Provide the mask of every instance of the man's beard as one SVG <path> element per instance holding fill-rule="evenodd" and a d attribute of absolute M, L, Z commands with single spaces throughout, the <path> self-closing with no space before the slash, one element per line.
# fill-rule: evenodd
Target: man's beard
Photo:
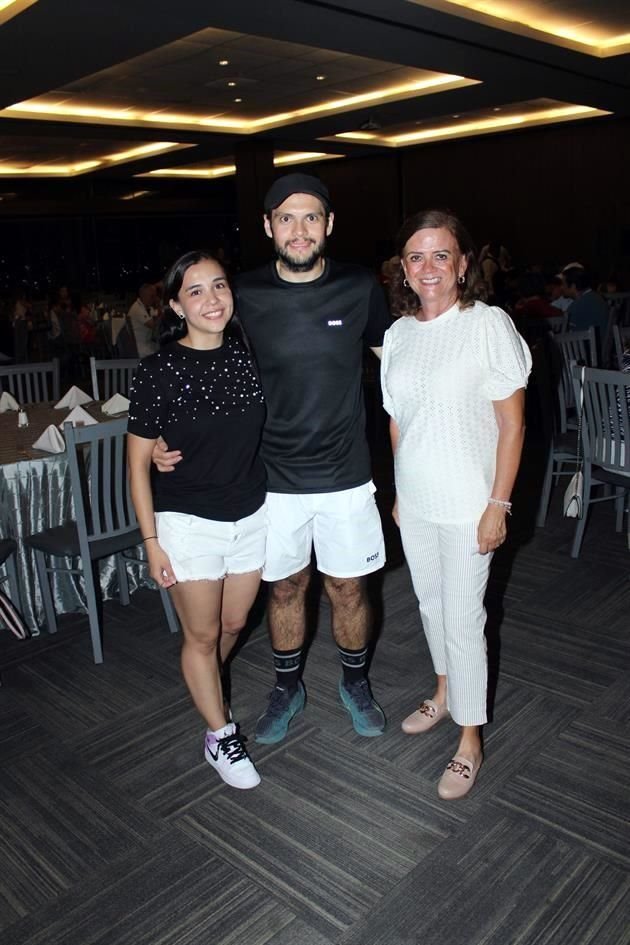
<path fill-rule="evenodd" d="M 319 244 L 313 243 L 313 247 L 311 253 L 306 257 L 301 257 L 297 258 L 291 255 L 289 249 L 282 246 L 276 242 L 275 247 L 276 255 L 286 269 L 291 272 L 298 273 L 308 272 L 314 269 L 318 262 L 324 254 L 326 242 L 323 238 Z"/>

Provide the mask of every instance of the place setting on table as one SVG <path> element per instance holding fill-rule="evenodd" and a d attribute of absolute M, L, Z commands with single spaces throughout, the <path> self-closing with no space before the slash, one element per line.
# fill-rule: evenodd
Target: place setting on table
<path fill-rule="evenodd" d="M 42 607 L 31 555 L 23 545 L 25 536 L 74 520 L 74 512 L 63 426 L 69 422 L 76 426 L 86 426 L 127 416 L 129 400 L 117 392 L 106 401 L 96 401 L 78 387 L 72 386 L 57 403 L 20 404 L 9 392 L 0 394 L 0 538 L 13 538 L 18 542 L 17 563 L 22 612 L 29 627 L 36 634 L 42 618 Z M 59 614 L 83 609 L 83 594 L 76 581 L 66 579 L 61 582 L 54 579 L 54 593 Z M 103 595 L 109 598 L 115 576 L 113 567 L 102 574 Z"/>
<path fill-rule="evenodd" d="M 95 401 L 77 386 L 72 386 L 56 404 L 43 403 L 20 405 L 10 393 L 4 392 L 0 397 L 0 464 L 14 463 L 26 460 L 42 458 L 42 454 L 59 454 L 65 452 L 65 441 L 63 437 L 63 425 L 69 421 L 76 426 L 84 426 L 121 417 L 128 413 L 129 399 L 117 393 L 105 401 Z M 67 411 L 61 420 L 59 411 Z"/>

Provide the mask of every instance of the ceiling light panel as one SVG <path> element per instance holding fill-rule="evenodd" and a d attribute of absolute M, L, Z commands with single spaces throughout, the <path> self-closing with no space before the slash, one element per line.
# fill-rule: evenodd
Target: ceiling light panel
<path fill-rule="evenodd" d="M 1 25 L 10 20 L 29 7 L 35 4 L 38 0 L 0 0 L 0 25 Z"/>
<path fill-rule="evenodd" d="M 345 140 L 395 148 L 480 135 L 608 115 L 609 112 L 585 106 L 544 99 L 502 106 L 498 112 L 491 108 L 480 111 L 427 120 L 420 123 L 412 122 L 368 133 L 353 129 L 322 140 Z"/>
<path fill-rule="evenodd" d="M 191 179 L 209 179 L 236 175 L 236 165 L 225 159 L 212 165 L 202 164 L 192 164 L 187 166 L 158 169 L 135 176 L 140 177 Z M 321 152 L 293 152 L 279 151 L 274 154 L 273 162 L 275 166 L 282 167 L 306 163 L 312 163 L 343 158 L 344 155 Z"/>
<path fill-rule="evenodd" d="M 189 148 L 191 145 L 165 141 L 129 146 L 129 142 L 112 140 L 106 141 L 85 140 L 81 141 L 57 137 L 38 137 L 30 136 L 21 138 L 0 136 L 0 176 L 63 177 L 77 176 L 94 170 L 176 150 Z"/>
<path fill-rule="evenodd" d="M 590 0 L 407 0 L 412 3 L 476 21 L 494 27 L 601 57 L 619 55 L 630 51 L 630 6 L 626 0 L 610 0 L 605 4 L 598 4 Z"/>
<path fill-rule="evenodd" d="M 364 104 L 379 104 L 474 84 L 476 80 L 399 66 L 391 63 L 262 38 L 208 29 L 24 102 L 15 103 L 1 112 L 0 116 L 93 122 L 105 121 L 111 124 L 216 130 L 246 134 L 357 108 Z M 217 64 L 222 58 L 230 61 L 229 73 Z M 316 75 L 327 75 L 325 81 L 317 81 Z M 234 103 L 235 94 L 244 102 Z"/>

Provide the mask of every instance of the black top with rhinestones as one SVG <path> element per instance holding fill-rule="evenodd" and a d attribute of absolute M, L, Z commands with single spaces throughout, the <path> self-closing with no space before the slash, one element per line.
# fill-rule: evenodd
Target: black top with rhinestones
<path fill-rule="evenodd" d="M 177 342 L 164 346 L 159 352 L 143 359 L 138 366 L 130 396 L 128 431 L 136 436 L 153 439 L 162 434 L 170 449 L 181 450 L 183 458 L 168 475 L 155 472 L 152 479 L 155 511 L 175 511 L 221 521 L 236 521 L 253 513 L 264 503 L 266 472 L 258 453 L 266 409 L 261 388 L 250 358 L 240 342 L 228 337 L 220 348 L 204 351 L 189 348 Z"/>

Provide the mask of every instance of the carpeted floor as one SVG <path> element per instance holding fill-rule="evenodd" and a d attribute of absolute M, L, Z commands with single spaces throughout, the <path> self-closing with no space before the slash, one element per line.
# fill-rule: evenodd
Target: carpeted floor
<path fill-rule="evenodd" d="M 0 941 L 5 945 L 476 945 L 618 945 L 630 944 L 630 732 L 630 591 L 626 537 L 615 533 L 612 509 L 600 505 L 593 511 L 579 560 L 568 557 L 574 522 L 560 518 L 560 490 L 556 490 L 547 527 L 533 529 L 538 462 L 531 446 L 520 481 L 510 541 L 495 558 L 488 596 L 488 638 L 492 677 L 492 720 L 485 729 L 486 759 L 472 795 L 462 802 L 441 802 L 435 785 L 457 741 L 452 722 L 419 737 L 404 736 L 399 721 L 431 692 L 431 667 L 396 534 L 388 527 L 389 565 L 370 585 L 379 632 L 371 669 L 372 686 L 389 719 L 384 737 L 364 740 L 355 734 L 336 693 L 339 672 L 325 599 L 314 604 L 316 631 L 306 665 L 307 708 L 279 746 L 249 745 L 263 780 L 257 790 L 241 792 L 225 787 L 203 761 L 203 726 L 190 704 L 177 668 L 179 640 L 168 633 L 155 592 L 139 591 L 127 609 L 110 602 L 105 607 L 105 664 L 93 666 L 84 616 L 66 616 L 56 639 L 44 636 L 20 645 L 0 635 L 0 831 Z M 261 598 L 232 669 L 232 708 L 244 732 L 251 735 L 273 680 Z M 391 475 L 386 462 L 378 470 L 385 521 L 391 504 Z"/>

